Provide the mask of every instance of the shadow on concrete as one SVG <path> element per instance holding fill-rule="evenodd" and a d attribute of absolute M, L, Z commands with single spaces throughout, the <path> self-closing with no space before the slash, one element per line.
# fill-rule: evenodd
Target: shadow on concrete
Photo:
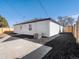
<path fill-rule="evenodd" d="M 14 33 L 8 33 L 8 35 L 12 36 L 6 40 L 2 41 L 5 42 L 15 40 L 27 38 L 29 39 L 33 39 L 33 36 L 25 35 Z"/>
<path fill-rule="evenodd" d="M 41 47 L 35 50 L 27 55 L 23 56 L 25 57 L 19 58 L 15 58 L 18 59 L 41 59 L 53 48 L 46 46 L 41 46 Z"/>
<path fill-rule="evenodd" d="M 26 40 L 37 43 L 41 44 L 45 44 L 45 43 L 50 41 L 55 38 L 59 36 L 57 35 L 53 35 L 55 36 L 49 37 L 50 38 L 45 37 L 38 39 L 34 39 L 33 36 L 29 35 L 18 34 L 14 33 L 12 33 L 8 34 L 8 35 L 12 36 L 6 40 L 2 41 L 5 42 L 14 40 L 21 39 Z"/>
<path fill-rule="evenodd" d="M 13 37 L 24 38 L 34 39 L 33 38 L 33 36 L 31 35 L 22 34 L 14 33 L 9 33 L 8 35 L 12 36 Z"/>
<path fill-rule="evenodd" d="M 5 40 L 1 42 L 6 42 L 15 40 L 19 40 L 21 38 L 15 37 L 11 37 L 6 40 Z"/>

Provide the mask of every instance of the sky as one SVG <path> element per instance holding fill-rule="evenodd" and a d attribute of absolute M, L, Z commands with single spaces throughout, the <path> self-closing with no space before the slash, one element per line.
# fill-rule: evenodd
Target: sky
<path fill-rule="evenodd" d="M 79 0 L 0 0 L 0 15 L 1 15 L 6 18 L 8 22 L 11 27 L 14 25 L 12 24 L 18 23 L 29 20 L 36 18 L 46 18 L 50 17 L 56 20 L 57 17 L 60 16 L 70 16 L 77 17 L 79 14 Z M 42 8 L 39 1 L 41 1 L 42 5 L 43 5 L 44 9 Z M 45 11 L 46 9 L 47 13 L 46 15 Z"/>

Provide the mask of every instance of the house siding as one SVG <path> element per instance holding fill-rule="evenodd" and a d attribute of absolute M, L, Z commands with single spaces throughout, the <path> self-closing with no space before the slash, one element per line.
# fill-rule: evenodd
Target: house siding
<path fill-rule="evenodd" d="M 59 33 L 59 26 L 61 26 L 55 23 L 50 21 L 50 34 L 48 35 L 52 36 L 55 35 Z"/>
<path fill-rule="evenodd" d="M 34 35 L 36 33 L 42 34 L 43 32 L 44 36 L 49 36 L 49 21 L 47 20 L 45 21 L 35 22 L 35 23 L 22 24 L 14 26 L 15 29 L 14 30 L 15 33 L 23 34 Z M 32 26 L 32 30 L 29 31 L 29 24 Z M 19 27 L 22 26 L 22 29 Z"/>
<path fill-rule="evenodd" d="M 17 33 L 21 34 L 34 35 L 35 33 L 39 33 L 37 34 L 42 35 L 43 32 L 43 36 L 49 37 L 57 34 L 61 31 L 62 33 L 63 31 L 63 26 L 61 26 L 57 23 L 54 22 L 50 20 L 44 20 L 46 21 L 42 21 L 29 23 L 16 25 L 14 27 L 14 32 Z M 33 30 L 29 30 L 29 24 L 32 28 L 31 29 Z"/>

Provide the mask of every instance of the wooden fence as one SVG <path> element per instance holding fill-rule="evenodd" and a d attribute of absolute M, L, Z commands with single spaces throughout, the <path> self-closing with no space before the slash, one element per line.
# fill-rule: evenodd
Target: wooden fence
<path fill-rule="evenodd" d="M 74 37 L 76 38 L 76 42 L 79 43 L 79 25 L 78 24 L 74 24 L 74 26 L 68 26 L 64 27 L 64 32 L 69 32 L 73 33 Z"/>
<path fill-rule="evenodd" d="M 73 31 L 74 29 L 73 33 L 75 37 L 77 40 L 76 40 L 79 44 L 79 25 L 75 24 L 73 27 Z"/>
<path fill-rule="evenodd" d="M 65 27 L 64 28 L 64 32 L 73 32 L 73 26 L 67 26 Z"/>
<path fill-rule="evenodd" d="M 12 32 L 13 30 L 13 28 L 0 28 L 0 34 L 2 34 L 6 32 Z"/>

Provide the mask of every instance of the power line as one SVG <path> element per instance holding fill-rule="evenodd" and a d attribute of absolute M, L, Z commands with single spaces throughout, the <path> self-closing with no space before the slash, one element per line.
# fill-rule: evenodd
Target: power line
<path fill-rule="evenodd" d="M 47 16 L 50 17 L 48 14 L 48 13 L 41 1 L 42 0 L 38 0 L 41 7 Z"/>
<path fill-rule="evenodd" d="M 22 20 L 25 19 L 25 16 L 24 16 L 18 11 L 17 10 L 14 6 L 7 2 L 9 1 L 5 0 L 5 2 L 15 13 L 19 16 L 23 18 Z"/>
<path fill-rule="evenodd" d="M 16 14 L 20 16 L 24 19 L 26 17 L 24 16 L 18 11 L 17 10 L 14 6 L 7 2 L 9 1 L 5 0 L 6 4 L 16 13 L 18 13 Z M 47 10 L 46 10 L 41 1 L 42 0 L 38 0 L 40 5 L 44 12 L 49 18 L 50 16 L 48 14 Z"/>

